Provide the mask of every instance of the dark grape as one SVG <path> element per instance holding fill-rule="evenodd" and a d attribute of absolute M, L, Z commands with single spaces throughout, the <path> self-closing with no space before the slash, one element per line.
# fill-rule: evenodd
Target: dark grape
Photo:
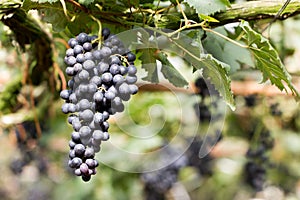
<path fill-rule="evenodd" d="M 102 36 L 105 38 L 103 39 L 107 39 L 110 34 L 110 30 L 107 28 L 103 28 L 102 31 Z"/>

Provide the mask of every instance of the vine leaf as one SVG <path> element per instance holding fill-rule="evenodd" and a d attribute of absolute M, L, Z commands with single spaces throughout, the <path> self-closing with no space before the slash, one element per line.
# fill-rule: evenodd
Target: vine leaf
<path fill-rule="evenodd" d="M 252 57 L 250 52 L 249 49 L 238 46 L 212 33 L 208 32 L 206 37 L 203 41 L 203 45 L 206 51 L 211 54 L 217 59 L 230 65 L 231 70 L 230 73 L 233 73 L 240 69 L 242 63 L 243 64 L 247 64 L 248 66 L 252 66 L 254 65 Z M 224 27 L 219 27 L 215 29 L 213 29 L 217 32 L 226 36 L 228 34 L 227 33 Z"/>
<path fill-rule="evenodd" d="M 52 26 L 53 31 L 58 32 L 65 30 L 65 29 L 69 22 L 65 14 L 66 14 L 64 8 L 63 8 L 61 3 L 57 0 L 39 0 L 38 2 L 30 0 L 24 0 L 22 7 L 24 10 L 28 11 L 32 9 L 37 9 L 43 14 L 43 18 L 42 19 L 46 22 L 51 24 Z"/>
<path fill-rule="evenodd" d="M 156 56 L 157 60 L 159 60 L 162 64 L 162 66 L 161 71 L 165 78 L 171 82 L 174 86 L 179 87 L 183 87 L 188 85 L 188 83 L 186 80 L 172 64 L 171 64 L 166 55 L 161 52 L 159 52 Z"/>
<path fill-rule="evenodd" d="M 192 7 L 194 7 L 197 13 L 199 14 L 210 15 L 220 11 L 222 11 L 226 9 L 226 6 L 230 6 L 230 2 L 227 0 L 207 0 L 203 1 L 195 0 L 183 0 L 187 3 Z"/>
<path fill-rule="evenodd" d="M 287 71 L 285 67 L 281 61 L 279 56 L 276 50 L 272 46 L 269 41 L 260 34 L 254 31 L 250 26 L 248 22 L 242 20 L 240 26 L 246 34 L 243 37 L 243 39 L 247 44 L 250 51 L 253 55 L 255 59 L 256 67 L 258 69 L 262 72 L 263 78 L 262 82 L 267 82 L 265 81 L 270 80 L 272 84 L 277 86 L 281 91 L 284 90 L 288 92 L 286 85 L 288 86 L 294 96 L 295 95 L 299 100 L 299 94 L 297 90 L 293 85 L 291 81 L 291 77 Z"/>
<path fill-rule="evenodd" d="M 233 110 L 235 110 L 235 103 L 231 89 L 231 80 L 228 74 L 229 65 L 218 60 L 213 57 L 213 56 L 209 54 L 205 54 L 201 56 L 201 61 L 193 65 L 198 69 L 203 69 L 203 76 L 210 79 L 211 83 L 213 84 L 215 88 L 220 94 L 224 99 L 227 104 Z"/>
<path fill-rule="evenodd" d="M 55 8 L 46 8 L 44 9 L 40 9 L 40 10 L 44 15 L 43 20 L 51 24 L 52 24 L 53 31 L 58 32 L 63 31 L 66 27 L 68 23 L 68 19 L 67 21 L 64 11 L 63 13 L 63 10 L 58 10 Z M 57 6 L 62 6 L 58 4 Z"/>
<path fill-rule="evenodd" d="M 191 39 L 191 37 L 189 42 L 188 37 L 184 37 L 177 40 L 173 40 L 173 42 L 182 52 L 181 56 L 193 66 L 195 70 L 202 70 L 203 76 L 204 78 L 208 78 L 220 95 L 231 109 L 235 111 L 235 104 L 232 91 L 231 90 L 231 80 L 228 74 L 230 70 L 230 66 L 227 64 L 220 61 L 215 58 L 210 54 L 204 53 L 201 42 L 201 34 L 198 34 L 198 37 Z"/>
<path fill-rule="evenodd" d="M 156 63 L 156 59 L 154 56 L 155 53 L 157 49 L 153 48 L 147 48 L 145 49 L 141 49 L 138 51 L 142 52 L 142 56 L 141 54 L 140 58 L 142 62 L 142 68 L 143 68 L 148 72 L 147 76 L 142 78 L 142 80 L 148 81 L 153 83 L 157 83 L 159 82 L 158 75 L 157 67 Z"/>

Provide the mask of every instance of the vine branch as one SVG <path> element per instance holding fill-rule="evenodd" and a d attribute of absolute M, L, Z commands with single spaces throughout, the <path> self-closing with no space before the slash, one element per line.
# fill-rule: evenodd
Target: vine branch
<path fill-rule="evenodd" d="M 300 1 L 298 0 L 291 1 L 281 13 L 278 17 L 277 17 L 279 9 L 280 11 L 284 3 L 280 0 L 268 1 L 260 0 L 262 1 L 253 1 L 242 3 L 236 4 L 232 4 L 232 7 L 227 9 L 227 10 L 216 14 L 212 16 L 220 22 L 213 23 L 214 26 L 222 25 L 233 22 L 237 22 L 241 20 L 246 20 L 250 21 L 250 20 L 273 19 L 276 17 L 276 19 L 283 20 L 296 15 L 300 14 Z"/>

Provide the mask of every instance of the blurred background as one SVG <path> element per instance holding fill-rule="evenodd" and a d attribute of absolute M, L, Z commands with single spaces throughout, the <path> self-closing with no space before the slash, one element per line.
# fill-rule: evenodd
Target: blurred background
<path fill-rule="evenodd" d="M 141 80 L 145 73 L 137 61 L 140 91 L 126 105 L 125 111 L 110 118 L 110 140 L 101 144 L 101 151 L 96 157 L 100 164 L 96 175 L 87 183 L 75 176 L 68 166 L 69 142 L 72 128 L 67 122 L 67 116 L 61 112 L 62 100 L 58 98 L 61 84 L 65 84 L 64 75 L 65 66 L 63 60 L 67 36 L 53 35 L 54 55 L 55 60 L 53 71 L 49 76 L 49 80 L 40 80 L 36 83 L 28 81 L 28 72 L 33 68 L 29 60 L 31 55 L 23 52 L 11 37 L 11 30 L 0 22 L 0 173 L 0 199 L 15 200 L 23 199 L 34 200 L 61 199 L 68 200 L 95 199 L 124 200 L 131 199 L 164 200 L 239 200 L 252 199 L 295 200 L 300 199 L 300 113 L 299 105 L 292 96 L 286 95 L 275 87 L 258 85 L 262 77 L 251 66 L 251 60 L 239 70 L 232 73 L 234 91 L 237 108 L 233 111 L 216 95 L 213 86 L 197 72 L 191 77 L 187 77 L 191 82 L 191 88 L 186 90 L 172 88 L 167 80 L 161 80 L 159 86 L 149 85 Z M 299 83 L 300 69 L 300 21 L 298 16 L 274 24 L 264 34 L 278 50 L 283 61 L 295 81 Z M 182 62 L 180 69 L 182 73 L 188 76 L 190 68 Z M 180 58 L 173 56 L 171 62 L 180 63 Z M 209 42 L 203 41 L 205 49 L 209 50 Z"/>

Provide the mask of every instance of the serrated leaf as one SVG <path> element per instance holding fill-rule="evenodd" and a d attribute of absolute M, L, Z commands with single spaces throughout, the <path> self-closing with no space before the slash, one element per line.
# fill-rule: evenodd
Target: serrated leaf
<path fill-rule="evenodd" d="M 287 92 L 286 84 L 294 95 L 296 95 L 299 99 L 299 94 L 296 88 L 292 85 L 291 81 L 291 77 L 287 71 L 285 67 L 281 61 L 279 56 L 276 50 L 272 46 L 269 41 L 260 34 L 253 30 L 250 26 L 248 22 L 242 20 L 240 26 L 245 33 L 243 39 L 248 46 L 249 49 L 255 58 L 255 64 L 256 68 L 260 70 L 263 74 L 263 78 L 262 82 L 270 80 L 272 84 L 276 85 L 281 91 L 284 90 Z"/>
<path fill-rule="evenodd" d="M 213 57 L 217 59 L 230 65 L 230 72 L 233 73 L 238 70 L 240 69 L 241 64 L 246 64 L 250 66 L 254 66 L 251 55 L 248 49 L 243 48 L 225 40 L 215 34 L 207 32 L 207 37 L 203 41 L 203 45 L 205 49 L 209 53 L 213 55 Z M 226 36 L 226 32 L 223 26 L 218 28 L 215 31 L 222 34 Z"/>
<path fill-rule="evenodd" d="M 142 78 L 142 80 L 148 81 L 153 83 L 157 83 L 159 82 L 158 75 L 156 60 L 155 56 L 154 58 L 155 51 L 158 49 L 148 48 L 146 49 L 141 49 L 138 51 L 142 52 L 142 56 L 141 54 L 140 59 L 142 62 L 142 68 L 146 70 L 148 72 L 147 76 Z"/>
<path fill-rule="evenodd" d="M 159 60 L 162 64 L 162 66 L 161 71 L 165 78 L 171 83 L 175 86 L 178 87 L 183 87 L 188 85 L 188 83 L 185 78 L 181 75 L 175 67 L 171 64 L 166 55 L 161 52 L 156 55 L 157 60 Z"/>
<path fill-rule="evenodd" d="M 225 63 L 221 62 L 213 57 L 209 54 L 206 54 L 201 56 L 201 62 L 193 65 L 198 69 L 203 69 L 203 75 L 205 78 L 209 78 L 211 82 L 215 87 L 215 88 L 220 94 L 224 99 L 227 104 L 229 105 L 232 110 L 235 110 L 235 104 L 233 96 L 231 89 L 231 80 L 229 76 L 228 77 L 228 73 L 227 69 L 230 67 Z"/>
<path fill-rule="evenodd" d="M 195 0 L 183 0 L 187 3 L 192 7 L 194 7 L 197 13 L 199 14 L 210 15 L 220 11 L 222 11 L 226 9 L 226 6 L 228 6 L 231 4 L 227 1 L 229 0 L 201 0 L 203 1 Z"/>
<path fill-rule="evenodd" d="M 203 70 L 204 78 L 209 78 L 211 83 L 215 86 L 215 88 L 220 94 L 224 100 L 230 107 L 233 111 L 235 108 L 235 104 L 231 90 L 231 84 L 230 86 L 231 80 L 228 75 L 229 69 L 230 71 L 230 66 L 216 59 L 210 54 L 205 54 L 202 50 L 200 35 L 192 41 L 188 41 L 186 36 L 184 41 L 183 39 L 180 40 L 173 40 L 173 43 L 179 47 L 185 53 L 181 55 L 186 61 L 193 65 L 195 69 L 199 70 L 199 69 Z M 194 47 L 192 49 L 190 44 L 193 44 Z M 196 49 L 196 44 L 198 44 L 198 49 Z"/>

